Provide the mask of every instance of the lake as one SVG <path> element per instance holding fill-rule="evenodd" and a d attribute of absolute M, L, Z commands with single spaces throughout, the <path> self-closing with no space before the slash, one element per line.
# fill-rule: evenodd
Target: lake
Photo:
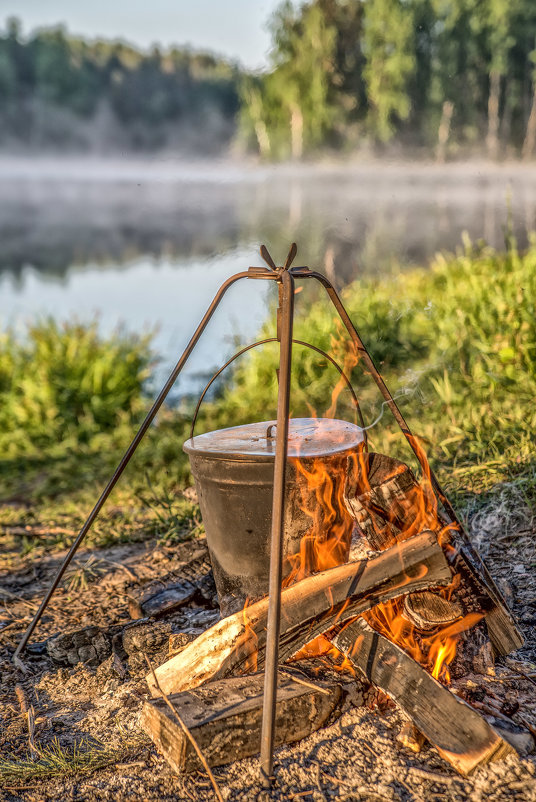
<path fill-rule="evenodd" d="M 154 346 L 161 359 L 159 379 L 166 373 L 182 351 L 221 283 L 231 274 L 262 263 L 258 254 L 259 243 L 265 243 L 278 263 L 282 262 L 292 241 L 298 242 L 297 264 L 306 264 L 327 274 L 339 288 L 359 276 L 385 273 L 396 265 L 426 264 L 438 250 L 460 248 L 463 232 L 501 248 L 508 220 L 522 248 L 536 225 L 536 167 L 521 165 L 456 164 L 452 165 L 378 163 L 343 165 L 258 166 L 228 162 L 188 163 L 161 157 L 150 160 L 32 159 L 0 158 L 0 327 L 10 326 L 21 332 L 35 317 L 51 315 L 60 320 L 97 318 L 104 333 L 121 326 L 130 331 L 156 330 Z M 235 348 L 236 341 L 251 341 L 267 315 L 276 291 L 263 282 L 243 281 L 230 290 L 202 339 L 175 391 L 175 397 L 198 390 L 204 380 Z"/>

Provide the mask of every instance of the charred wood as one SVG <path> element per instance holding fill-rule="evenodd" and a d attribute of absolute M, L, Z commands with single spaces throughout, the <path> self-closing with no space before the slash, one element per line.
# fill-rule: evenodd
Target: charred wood
<path fill-rule="evenodd" d="M 441 756 L 463 775 L 469 774 L 481 765 L 504 758 L 515 750 L 490 725 L 478 712 L 452 693 L 429 674 L 412 658 L 386 638 L 370 628 L 363 619 L 358 618 L 340 631 L 333 639 L 333 643 L 346 654 L 353 664 L 362 671 L 365 677 L 391 696 L 410 718 L 418 729 L 435 747 Z"/>

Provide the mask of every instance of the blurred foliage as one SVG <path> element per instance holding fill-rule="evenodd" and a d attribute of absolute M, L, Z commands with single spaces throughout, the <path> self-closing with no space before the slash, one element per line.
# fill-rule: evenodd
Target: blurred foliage
<path fill-rule="evenodd" d="M 395 138 L 401 146 L 435 148 L 439 159 L 481 148 L 484 139 L 490 158 L 522 152 L 525 157 L 533 156 L 536 145 L 536 83 L 535 79 L 536 5 L 532 0 L 310 0 L 295 5 L 286 0 L 272 18 L 272 68 L 267 74 L 242 81 L 240 131 L 244 143 L 265 158 L 299 157 L 325 146 L 340 149 L 382 145 Z"/>
<path fill-rule="evenodd" d="M 91 42 L 68 35 L 63 27 L 41 30 L 24 40 L 18 20 L 11 18 L 0 38 L 0 144 L 38 149 L 53 145 L 95 149 L 117 147 L 144 150 L 170 146 L 213 153 L 228 143 L 234 131 L 234 118 L 237 112 L 239 71 L 236 66 L 213 55 L 175 48 L 162 52 L 155 47 L 147 56 L 125 43 L 98 40 Z"/>
<path fill-rule="evenodd" d="M 118 333 L 105 340 L 98 334 L 96 322 L 89 326 L 77 323 L 68 323 L 60 326 L 51 319 L 30 326 L 25 341 L 20 341 L 9 331 L 0 334 L 0 450 L 4 456 L 29 454 L 65 440 L 86 443 L 94 436 L 109 432 L 122 424 L 131 423 L 140 411 L 143 384 L 149 375 L 152 359 L 149 347 L 149 337 L 139 338 Z"/>

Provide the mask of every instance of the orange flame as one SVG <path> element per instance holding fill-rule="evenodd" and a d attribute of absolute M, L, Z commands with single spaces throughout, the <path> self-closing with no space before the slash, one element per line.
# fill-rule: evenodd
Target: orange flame
<path fill-rule="evenodd" d="M 292 459 L 296 472 L 300 497 L 299 506 L 304 515 L 310 519 L 310 526 L 300 542 L 299 552 L 286 558 L 287 562 L 286 578 L 283 583 L 284 588 L 317 572 L 341 565 L 347 560 L 354 523 L 344 503 L 344 490 L 346 475 L 346 459 L 338 456 L 331 459 L 321 458 Z"/>
<path fill-rule="evenodd" d="M 237 640 L 235 647 L 235 651 L 243 651 L 245 656 L 243 662 L 243 673 L 253 673 L 257 671 L 258 663 L 258 637 L 248 618 L 247 609 L 249 605 L 249 598 L 247 598 L 242 613 L 244 630 Z"/>
<path fill-rule="evenodd" d="M 356 672 L 350 659 L 342 652 L 324 635 L 320 635 L 307 644 L 292 657 L 291 662 L 306 659 L 310 659 L 314 658 L 322 664 L 341 673 L 347 673 L 355 676 Z"/>

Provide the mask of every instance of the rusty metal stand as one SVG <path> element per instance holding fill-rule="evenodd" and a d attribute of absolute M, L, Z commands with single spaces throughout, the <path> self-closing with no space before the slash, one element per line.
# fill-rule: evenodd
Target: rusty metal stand
<path fill-rule="evenodd" d="M 279 377 L 272 513 L 271 548 L 263 714 L 261 737 L 261 774 L 264 787 L 269 788 L 272 783 L 276 697 L 277 690 L 281 595 L 282 553 L 288 432 L 294 309 L 294 279 L 315 279 L 323 285 L 351 338 L 358 354 L 369 371 L 419 462 L 430 478 L 433 488 L 476 562 L 482 570 L 491 598 L 504 601 L 475 551 L 433 472 L 424 462 L 422 454 L 415 439 L 347 313 L 334 287 L 326 277 L 305 267 L 290 267 L 298 250 L 293 242 L 283 267 L 277 267 L 264 245 L 259 250 L 268 267 L 253 267 L 232 276 L 223 283 L 161 391 L 72 545 L 14 653 L 14 662 L 18 661 L 71 561 L 144 436 L 229 287 L 240 279 L 272 280 L 278 282 L 279 304 L 277 315 L 277 338 L 280 348 Z"/>

